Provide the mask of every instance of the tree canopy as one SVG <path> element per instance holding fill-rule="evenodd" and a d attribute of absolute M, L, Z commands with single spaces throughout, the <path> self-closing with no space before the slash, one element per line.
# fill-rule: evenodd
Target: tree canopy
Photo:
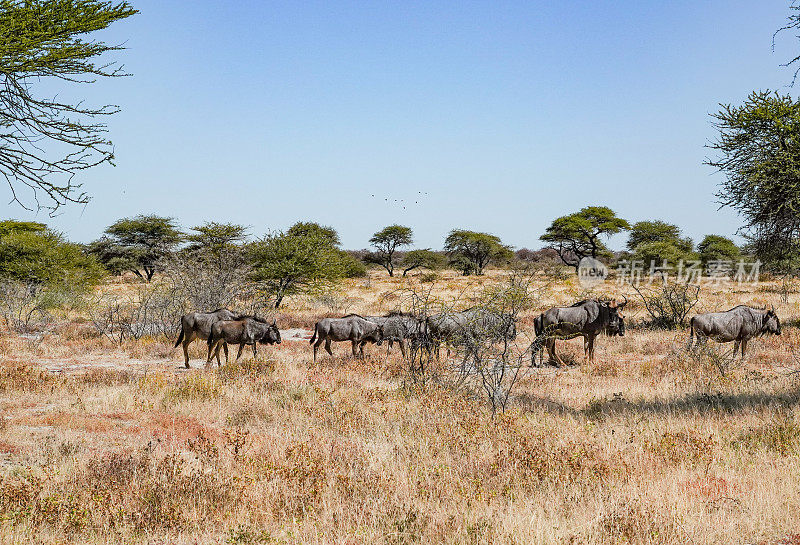
<path fill-rule="evenodd" d="M 740 258 L 741 252 L 740 248 L 730 239 L 726 237 L 718 235 L 706 235 L 702 241 L 698 244 L 697 248 L 700 258 L 704 265 L 714 261 L 731 261 Z"/>
<path fill-rule="evenodd" d="M 326 240 L 331 246 L 340 246 L 340 239 L 338 233 L 334 228 L 328 226 L 324 226 L 314 222 L 297 222 L 286 231 L 286 235 L 291 236 L 297 236 L 313 238 L 318 238 Z"/>
<path fill-rule="evenodd" d="M 776 261 L 790 257 L 789 253 L 795 252 L 800 231 L 800 103 L 790 96 L 768 91 L 752 92 L 742 106 L 721 105 L 719 112 L 712 114 L 719 136 L 707 146 L 717 154 L 705 163 L 717 169 L 726 177 L 720 184 L 717 196 L 721 205 L 733 208 L 745 219 L 744 232 L 752 239 L 755 252 L 765 261 Z"/>
<path fill-rule="evenodd" d="M 395 256 L 398 247 L 406 246 L 413 243 L 413 232 L 411 228 L 395 224 L 388 226 L 377 232 L 370 238 L 369 242 L 376 250 L 373 260 L 385 268 L 390 276 L 394 276 Z"/>
<path fill-rule="evenodd" d="M 485 233 L 457 229 L 451 231 L 445 240 L 444 248 L 450 255 L 451 263 L 465 275 L 473 274 L 482 275 L 485 267 L 491 262 L 497 262 L 509 259 L 513 256 L 510 247 L 503 244 L 499 237 Z"/>
<path fill-rule="evenodd" d="M 39 223 L 7 221 L 0 222 L 0 278 L 16 280 L 35 287 L 66 288 L 82 290 L 96 284 L 104 275 L 103 269 L 94 258 L 84 253 L 79 245 L 67 242 L 62 235 L 51 230 Z"/>
<path fill-rule="evenodd" d="M 627 247 L 633 254 L 634 259 L 642 262 L 646 265 L 662 266 L 665 261 L 672 266 L 676 266 L 681 261 L 689 261 L 696 260 L 697 256 L 693 251 L 693 241 L 687 237 L 683 237 L 680 228 L 675 225 L 659 220 L 638 222 L 631 226 Z"/>
<path fill-rule="evenodd" d="M 615 212 L 606 206 L 590 206 L 582 209 L 578 212 L 555 219 L 540 238 L 542 241 L 550 243 L 564 263 L 577 268 L 581 259 L 585 257 L 607 257 L 611 254 L 604 244 L 602 239 L 630 228 L 628 222 L 616 216 Z"/>
<path fill-rule="evenodd" d="M 440 253 L 432 251 L 429 249 L 415 249 L 405 253 L 399 265 L 403 270 L 402 276 L 406 276 L 411 271 L 418 268 L 425 268 L 435 270 L 442 268 L 446 263 L 445 257 Z"/>
<path fill-rule="evenodd" d="M 653 221 L 641 221 L 634 224 L 630 228 L 629 237 L 627 243 L 628 250 L 635 251 L 638 246 L 645 243 L 667 242 L 672 244 L 678 249 L 684 252 L 691 252 L 693 248 L 693 243 L 691 239 L 683 237 L 679 227 L 660 220 Z"/>
<path fill-rule="evenodd" d="M 247 228 L 241 225 L 230 223 L 223 223 L 211 221 L 191 228 L 191 232 L 186 236 L 186 240 L 190 242 L 189 249 L 191 250 L 208 251 L 214 253 L 218 253 L 225 249 L 245 241 L 247 237 Z"/>
<path fill-rule="evenodd" d="M 125 72 L 117 65 L 101 58 L 107 52 L 122 49 L 95 39 L 87 39 L 88 34 L 104 29 L 114 22 L 129 17 L 137 12 L 126 2 L 115 3 L 96 0 L 0 0 L 0 71 L 3 91 L 0 96 L 0 173 L 9 185 L 13 199 L 28 209 L 31 203 L 53 210 L 69 202 L 84 203 L 89 201 L 75 177 L 83 170 L 105 163 L 113 163 L 113 146 L 107 135 L 107 128 L 98 118 L 116 113 L 119 108 L 110 105 L 95 107 L 89 106 L 80 101 L 70 103 L 35 95 L 34 91 L 47 80 L 60 80 L 62 84 L 93 83 L 97 78 L 122 76 Z M 31 190 L 30 198 L 21 196 L 19 192 L 23 187 Z"/>
<path fill-rule="evenodd" d="M 116 253 L 115 257 L 125 260 L 131 271 L 141 278 L 149 282 L 157 270 L 159 261 L 175 249 L 184 239 L 184 235 L 179 229 L 174 219 L 155 215 L 141 215 L 130 218 L 122 218 L 107 228 L 105 232 L 113 246 L 109 247 L 104 243 L 110 255 L 112 248 Z"/>
<path fill-rule="evenodd" d="M 296 224 L 285 232 L 266 236 L 251 246 L 253 268 L 252 279 L 263 283 L 268 291 L 275 296 L 275 307 L 279 308 L 286 295 L 315 293 L 323 290 L 352 272 L 354 259 L 337 247 L 338 235 L 333 229 L 305 222 Z"/>

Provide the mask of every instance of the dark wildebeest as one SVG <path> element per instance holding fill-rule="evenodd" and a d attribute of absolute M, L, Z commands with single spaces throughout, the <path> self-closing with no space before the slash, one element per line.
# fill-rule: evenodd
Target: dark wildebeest
<path fill-rule="evenodd" d="M 781 335 L 781 328 L 780 321 L 775 312 L 774 308 L 768 309 L 758 309 L 743 305 L 739 305 L 725 312 L 699 314 L 690 319 L 690 335 L 688 348 L 691 349 L 696 331 L 699 344 L 705 344 L 709 338 L 721 343 L 735 341 L 733 353 L 735 357 L 741 343 L 741 357 L 745 358 L 747 342 L 751 339 L 768 333 L 777 335 Z"/>
<path fill-rule="evenodd" d="M 624 336 L 624 317 L 621 312 L 628 300 L 618 304 L 616 300 L 608 301 L 601 301 L 594 299 L 588 299 L 576 303 L 569 307 L 554 307 L 544 312 L 534 320 L 534 327 L 536 338 L 532 344 L 531 364 L 536 365 L 536 355 L 546 346 L 550 361 L 560 365 L 565 364 L 557 355 L 555 351 L 556 339 L 571 339 L 579 336 L 584 337 L 584 348 L 588 363 L 594 361 L 594 343 L 596 336 L 603 332 L 612 335 Z"/>
<path fill-rule="evenodd" d="M 325 318 L 316 323 L 312 337 L 309 342 L 313 345 L 313 356 L 315 362 L 318 348 L 324 341 L 326 351 L 332 356 L 331 341 L 351 341 L 353 356 L 359 356 L 358 350 L 360 346 L 360 354 L 363 358 L 363 347 L 366 342 L 371 342 L 380 345 L 383 339 L 383 327 L 356 314 L 351 314 L 341 318 Z"/>
<path fill-rule="evenodd" d="M 385 316 L 364 316 L 363 318 L 381 326 L 383 331 L 383 340 L 388 342 L 388 349 L 391 349 L 393 342 L 398 342 L 403 357 L 406 358 L 406 342 L 420 344 L 424 341 L 425 331 L 425 321 L 413 315 L 400 312 L 393 312 Z M 362 345 L 366 342 L 367 341 L 362 341 Z"/>
<path fill-rule="evenodd" d="M 194 339 L 208 340 L 213 324 L 221 320 L 238 320 L 243 318 L 242 315 L 231 311 L 227 309 L 218 309 L 211 312 L 205 313 L 195 312 L 186 314 L 181 317 L 181 330 L 174 347 L 178 347 L 182 342 L 185 359 L 185 367 L 189 369 L 189 362 L 188 347 Z M 227 346 L 225 346 L 225 355 L 228 356 Z"/>
<path fill-rule="evenodd" d="M 439 343 L 444 342 L 448 345 L 448 356 L 451 345 L 457 345 L 483 338 L 487 338 L 498 342 L 502 340 L 514 340 L 516 336 L 516 320 L 511 314 L 480 308 L 471 308 L 460 312 L 439 314 L 428 317 L 426 321 L 427 332 L 438 357 Z"/>
<path fill-rule="evenodd" d="M 222 320 L 215 323 L 212 327 L 207 341 L 208 347 L 207 365 L 212 362 L 212 349 L 219 365 L 221 365 L 219 354 L 221 345 L 225 347 L 226 363 L 228 362 L 227 344 L 239 344 L 239 349 L 235 360 L 238 361 L 245 345 L 252 345 L 254 359 L 257 355 L 257 344 L 281 344 L 280 332 L 274 320 L 271 324 L 260 318 L 252 317 L 246 317 L 239 320 Z"/>

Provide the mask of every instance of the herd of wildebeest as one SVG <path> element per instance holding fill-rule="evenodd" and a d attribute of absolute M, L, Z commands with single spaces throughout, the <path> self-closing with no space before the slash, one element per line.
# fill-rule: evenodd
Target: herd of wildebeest
<path fill-rule="evenodd" d="M 340 318 L 324 318 L 317 322 L 310 340 L 315 362 L 319 346 L 324 343 L 325 350 L 332 356 L 331 342 L 351 341 L 353 356 L 363 356 L 364 344 L 398 343 L 403 357 L 407 356 L 408 345 L 438 357 L 441 343 L 448 347 L 467 346 L 476 340 L 495 342 L 513 341 L 517 336 L 516 318 L 511 314 L 478 307 L 461 311 L 446 312 L 425 316 L 395 311 L 384 316 L 365 316 L 350 314 Z M 596 337 L 601 334 L 625 336 L 625 326 L 623 310 L 628 301 L 585 299 L 567 307 L 552 307 L 534 319 L 535 340 L 530 345 L 531 365 L 543 365 L 543 350 L 547 348 L 550 364 L 562 366 L 564 362 L 555 351 L 556 341 L 583 337 L 585 354 L 588 362 L 594 361 L 594 345 Z M 207 365 L 212 363 L 214 356 L 220 366 L 220 349 L 224 350 L 227 362 L 229 344 L 239 346 L 237 362 L 246 344 L 251 346 L 255 358 L 258 344 L 281 344 L 281 335 L 275 321 L 270 322 L 259 317 L 239 314 L 227 309 L 218 309 L 211 312 L 186 314 L 181 319 L 180 333 L 174 347 L 183 344 L 185 367 L 189 367 L 188 345 L 195 339 L 206 340 L 208 346 Z M 739 304 L 728 311 L 699 314 L 690 319 L 689 350 L 697 336 L 697 344 L 703 344 L 710 338 L 718 342 L 734 342 L 734 355 L 741 348 L 741 355 L 744 360 L 748 340 L 766 334 L 781 334 L 780 321 L 773 308 L 761 309 Z"/>

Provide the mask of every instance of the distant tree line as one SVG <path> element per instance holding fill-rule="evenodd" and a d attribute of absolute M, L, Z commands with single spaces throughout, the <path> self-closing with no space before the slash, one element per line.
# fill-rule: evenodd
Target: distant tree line
<path fill-rule="evenodd" d="M 376 232 L 369 239 L 370 249 L 345 251 L 335 229 L 312 222 L 298 222 L 286 230 L 252 238 L 247 227 L 231 223 L 209 222 L 184 229 L 172 218 L 155 215 L 142 215 L 120 219 L 107 227 L 100 238 L 86 245 L 74 244 L 42 223 L 8 220 L 0 222 L 0 280 L 22 282 L 32 290 L 74 289 L 88 291 L 105 277 L 130 273 L 149 284 L 161 274 L 185 284 L 202 271 L 204 286 L 240 286 L 243 280 L 251 283 L 270 296 L 276 308 L 289 296 L 323 293 L 343 279 L 364 276 L 368 267 L 379 267 L 390 276 L 404 276 L 419 270 L 434 272 L 448 267 L 464 275 L 483 275 L 488 266 L 501 267 L 522 263 L 552 270 L 567 266 L 576 267 L 582 257 L 589 256 L 612 263 L 615 258 L 628 257 L 646 262 L 697 260 L 704 262 L 737 258 L 742 250 L 726 237 L 708 234 L 696 247 L 676 226 L 659 220 L 630 223 L 606 207 L 595 206 L 555 219 L 540 239 L 549 246 L 536 250 L 523 248 L 516 251 L 493 234 L 454 228 L 446 236 L 441 250 L 414 247 L 414 232 L 410 227 L 392 224 Z M 607 237 L 628 231 L 626 251 L 614 253 L 606 245 Z"/>

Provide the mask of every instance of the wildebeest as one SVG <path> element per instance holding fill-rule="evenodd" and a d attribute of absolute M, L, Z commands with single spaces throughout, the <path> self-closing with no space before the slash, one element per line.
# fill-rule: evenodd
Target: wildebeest
<path fill-rule="evenodd" d="M 584 337 L 584 348 L 588 362 L 594 362 L 594 340 L 602 332 L 612 335 L 625 336 L 624 317 L 621 312 L 628 300 L 618 304 L 616 300 L 606 301 L 601 301 L 594 299 L 587 299 L 576 303 L 569 307 L 554 307 L 544 312 L 534 320 L 534 327 L 536 338 L 532 344 L 531 364 L 536 365 L 536 355 L 546 346 L 550 361 L 560 365 L 564 364 L 555 351 L 556 339 L 571 339 L 580 336 Z"/>
<path fill-rule="evenodd" d="M 698 344 L 704 344 L 710 338 L 721 343 L 735 341 L 733 354 L 736 355 L 740 344 L 742 360 L 745 358 L 747 343 L 752 338 L 769 333 L 777 335 L 781 335 L 781 328 L 780 321 L 773 308 L 769 309 L 758 309 L 743 305 L 739 305 L 727 311 L 699 314 L 690 319 L 690 334 L 688 348 L 691 349 L 695 333 L 698 339 Z"/>
<path fill-rule="evenodd" d="M 383 339 L 383 330 L 381 325 L 371 322 L 356 314 L 351 314 L 341 318 L 325 318 L 316 323 L 312 337 L 309 342 L 313 345 L 313 357 L 315 362 L 318 348 L 324 341 L 326 351 L 332 356 L 331 341 L 351 341 L 353 357 L 359 355 L 358 349 L 360 346 L 360 355 L 363 356 L 363 347 L 366 342 L 371 342 L 380 345 Z"/>
<path fill-rule="evenodd" d="M 437 314 L 429 317 L 426 321 L 427 332 L 438 357 L 439 344 L 443 342 L 447 343 L 449 352 L 449 347 L 484 338 L 496 341 L 507 340 L 514 340 L 516 336 L 516 319 L 510 314 L 482 308 L 472 308 L 459 312 Z"/>
<path fill-rule="evenodd" d="M 183 350 L 185 358 L 185 367 L 189 368 L 189 362 L 188 347 L 194 339 L 208 340 L 213 325 L 217 322 L 223 320 L 238 320 L 243 318 L 243 315 L 234 312 L 227 309 L 221 308 L 208 313 L 194 312 L 186 314 L 181 317 L 181 331 L 173 348 L 177 348 L 183 342 Z M 225 346 L 225 355 L 228 356 L 227 346 Z"/>
<path fill-rule="evenodd" d="M 425 321 L 411 314 L 399 312 L 393 312 L 385 316 L 364 316 L 363 318 L 382 327 L 384 341 L 388 341 L 388 348 L 391 348 L 394 341 L 399 344 L 402 356 L 406 358 L 406 345 L 407 341 L 420 344 L 423 342 L 426 330 Z M 362 345 L 366 342 L 362 340 Z"/>
<path fill-rule="evenodd" d="M 245 345 L 252 345 L 254 359 L 257 355 L 257 344 L 281 344 L 280 332 L 274 320 L 271 324 L 260 318 L 252 317 L 245 317 L 239 320 L 222 320 L 215 323 L 212 327 L 207 341 L 208 351 L 207 364 L 211 364 L 213 351 L 219 365 L 221 364 L 219 356 L 220 346 L 225 346 L 226 364 L 228 360 L 227 344 L 239 344 L 239 349 L 235 360 L 238 361 Z"/>

